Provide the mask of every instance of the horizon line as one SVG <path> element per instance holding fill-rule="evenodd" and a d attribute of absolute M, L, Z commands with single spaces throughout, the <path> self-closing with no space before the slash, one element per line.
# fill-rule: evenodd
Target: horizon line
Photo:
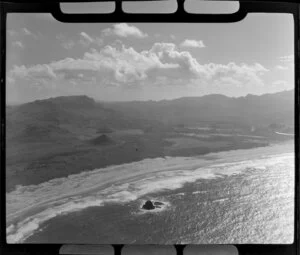
<path fill-rule="evenodd" d="M 203 98 L 203 97 L 215 95 L 216 96 L 221 96 L 233 99 L 244 98 L 248 97 L 249 96 L 255 96 L 257 97 L 267 95 L 272 95 L 280 93 L 293 91 L 296 89 L 294 88 L 290 89 L 286 89 L 281 91 L 267 93 L 259 94 L 254 94 L 248 93 L 247 95 L 243 96 L 228 96 L 224 94 L 218 93 L 212 93 L 199 96 L 188 96 L 178 97 L 171 99 L 162 99 L 156 100 L 152 99 L 142 100 L 123 100 L 125 101 L 119 100 L 115 100 L 107 101 L 100 99 L 96 99 L 92 97 L 85 94 L 73 95 L 67 95 L 57 96 L 39 99 L 35 99 L 31 101 L 16 103 L 18 102 L 9 102 L 9 104 L 6 100 L 6 107 L 9 106 L 17 106 L 25 104 L 32 103 L 39 101 L 44 101 L 57 98 L 76 97 L 86 97 L 92 99 L 97 103 L 120 103 L 141 102 L 153 102 L 172 101 L 186 98 Z"/>

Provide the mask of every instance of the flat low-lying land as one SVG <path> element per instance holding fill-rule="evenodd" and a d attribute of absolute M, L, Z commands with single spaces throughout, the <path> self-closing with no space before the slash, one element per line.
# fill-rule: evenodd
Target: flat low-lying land
<path fill-rule="evenodd" d="M 292 235 L 292 213 L 294 148 L 293 104 L 289 101 L 293 92 L 283 92 L 276 94 L 234 99 L 221 96 L 211 96 L 200 98 L 186 98 L 162 102 L 139 102 L 99 103 L 85 96 L 51 98 L 16 106 L 7 107 L 6 166 L 7 234 L 9 243 L 24 242 L 68 242 L 59 233 L 81 243 L 84 239 L 77 227 L 89 230 L 84 235 L 89 243 L 95 236 L 102 240 L 135 242 L 166 243 L 174 238 L 174 242 L 180 238 L 181 242 L 199 242 L 199 227 L 211 230 L 204 238 L 205 242 L 215 242 L 257 241 L 249 238 L 254 226 L 262 236 L 255 236 L 261 240 L 281 240 L 279 236 L 287 236 L 284 241 L 290 242 Z M 163 207 L 143 211 L 142 206 L 148 199 L 163 202 Z M 241 221 L 232 228 L 227 229 L 229 218 L 232 222 Z M 126 233 L 113 230 L 118 228 L 122 223 Z M 128 228 L 134 235 L 128 237 Z M 187 218 L 194 220 L 185 225 Z M 157 235 L 159 229 L 164 229 L 163 233 Z M 162 239 L 167 232 L 168 240 Z M 149 233 L 155 233 L 150 240 Z M 246 210 L 248 220 L 244 220 Z M 217 106 L 212 99 L 218 100 Z M 137 221 L 140 231 L 136 230 Z M 227 239 L 222 237 L 228 232 Z M 278 229 L 278 222 L 282 223 Z"/>
<path fill-rule="evenodd" d="M 292 91 L 273 94 L 278 105 L 274 115 L 269 106 L 267 112 L 251 110 L 251 115 L 239 111 L 233 112 L 242 106 L 232 104 L 226 117 L 226 112 L 222 112 L 222 119 L 217 108 L 211 113 L 208 106 L 202 113 L 203 104 L 209 106 L 208 102 L 203 102 L 199 99 L 201 107 L 194 103 L 195 99 L 189 99 L 184 103 L 170 101 L 161 106 L 159 102 L 153 105 L 141 102 L 115 103 L 97 103 L 92 99 L 84 96 L 74 97 L 63 97 L 37 101 L 23 105 L 7 107 L 6 191 L 13 191 L 17 185 L 25 185 L 38 184 L 55 178 L 62 177 L 88 170 L 137 161 L 147 158 L 151 158 L 171 156 L 193 156 L 206 154 L 212 152 L 259 147 L 287 140 L 293 139 L 293 103 L 287 104 L 286 98 L 290 96 Z M 262 104 L 273 104 L 268 94 L 266 98 L 257 97 L 255 102 L 254 98 L 243 103 L 257 105 L 257 100 Z M 231 101 L 226 100 L 225 106 L 229 107 Z M 192 106 L 187 105 L 192 100 Z M 242 119 L 243 115 L 250 116 Z M 178 109 L 174 115 L 174 108 Z"/>

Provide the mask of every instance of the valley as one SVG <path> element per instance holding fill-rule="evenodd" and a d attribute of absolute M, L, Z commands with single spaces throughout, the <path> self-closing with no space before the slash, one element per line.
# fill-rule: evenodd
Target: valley
<path fill-rule="evenodd" d="M 87 96 L 73 96 L 52 98 L 33 102 L 17 106 L 7 106 L 6 121 L 6 143 L 7 147 L 6 156 L 6 190 L 10 191 L 15 189 L 17 185 L 28 185 L 37 184 L 61 177 L 65 177 L 88 170 L 137 161 L 147 158 L 152 158 L 172 156 L 195 156 L 214 152 L 259 147 L 294 139 L 293 113 L 292 91 L 240 98 L 229 98 L 224 96 L 212 95 L 196 98 L 184 98 L 167 101 L 151 102 L 117 102 L 111 103 L 97 102 Z M 273 102 L 276 101 L 276 108 Z M 249 112 L 245 113 L 246 108 Z"/>

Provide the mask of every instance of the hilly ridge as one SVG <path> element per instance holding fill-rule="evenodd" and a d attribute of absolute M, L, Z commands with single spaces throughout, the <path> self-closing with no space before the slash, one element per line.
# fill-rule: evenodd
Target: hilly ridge
<path fill-rule="evenodd" d="M 175 125 L 187 126 L 196 125 L 200 123 L 227 123 L 245 127 L 263 127 L 276 124 L 282 124 L 290 126 L 294 126 L 294 90 L 290 90 L 273 94 L 267 94 L 259 96 L 252 95 L 248 95 L 244 97 L 232 98 L 222 95 L 213 94 L 200 97 L 195 97 L 181 98 L 172 100 L 120 102 L 100 103 L 86 96 L 68 96 L 39 100 L 21 105 L 12 107 L 7 107 L 6 117 L 7 137 L 9 141 L 12 140 L 24 141 L 45 139 L 47 135 L 53 137 L 55 142 L 55 135 L 60 139 L 73 135 L 74 140 L 88 129 L 127 129 L 129 128 L 146 130 L 151 129 L 167 129 Z"/>
<path fill-rule="evenodd" d="M 290 90 L 273 94 L 267 94 L 259 96 L 253 95 L 247 95 L 246 97 L 232 98 L 222 95 L 217 94 L 200 97 L 181 98 L 172 100 L 155 101 L 150 101 L 144 102 L 140 101 L 130 102 L 120 102 L 108 104 L 111 109 L 117 110 L 128 116 L 132 116 L 160 121 L 164 123 L 179 124 L 194 124 L 203 121 L 220 121 L 235 122 L 247 125 L 267 125 L 273 122 L 284 122 L 293 125 L 294 115 L 294 90 Z"/>
<path fill-rule="evenodd" d="M 52 98 L 32 102 L 16 106 L 6 106 L 6 190 L 13 190 L 16 185 L 25 185 L 36 184 L 56 178 L 110 165 L 122 164 L 149 158 L 172 156 L 192 156 L 225 150 L 245 149 L 260 146 L 266 146 L 271 142 L 283 141 L 287 139 L 294 139 L 290 136 L 283 136 L 275 132 L 294 133 L 294 91 L 285 91 L 280 93 L 257 96 L 250 95 L 239 98 L 231 98 L 221 95 L 209 95 L 201 97 L 185 98 L 159 101 L 111 102 L 97 102 L 93 99 L 86 96 L 72 96 Z"/>

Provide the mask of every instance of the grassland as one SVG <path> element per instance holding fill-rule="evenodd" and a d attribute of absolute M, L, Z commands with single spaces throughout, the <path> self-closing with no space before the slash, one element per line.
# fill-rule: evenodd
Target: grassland
<path fill-rule="evenodd" d="M 194 103 L 195 99 L 186 99 L 183 105 L 181 100 L 156 104 L 140 103 L 105 105 L 96 102 L 92 99 L 85 96 L 47 99 L 41 100 L 15 107 L 7 107 L 6 130 L 6 190 L 11 191 L 18 185 L 25 185 L 38 184 L 52 179 L 66 176 L 88 170 L 137 161 L 148 158 L 171 156 L 190 156 L 201 155 L 213 152 L 258 147 L 295 138 L 282 135 L 275 132 L 293 132 L 293 122 L 291 117 L 286 121 L 286 113 L 290 110 L 290 116 L 293 111 L 292 105 L 286 106 L 288 95 L 284 94 L 282 105 L 282 116 L 279 120 L 278 108 L 275 114 L 263 113 L 267 115 L 276 117 L 267 119 L 256 126 L 252 127 L 256 120 L 263 119 L 259 111 L 249 114 L 253 119 L 240 120 L 238 117 L 240 105 L 231 107 L 226 120 L 220 120 L 219 112 L 203 115 L 198 114 L 199 105 Z M 170 104 L 179 109 L 181 114 L 170 114 L 169 110 Z M 199 99 L 200 105 L 208 103 Z M 191 106 L 187 110 L 185 106 L 192 102 Z M 198 119 L 205 119 L 205 115 L 209 116 L 204 122 Z M 233 114 L 232 109 L 236 109 L 237 113 Z M 280 124 L 272 123 L 280 120 Z M 279 96 L 275 95 L 276 103 Z M 140 110 L 144 112 L 135 112 Z"/>

